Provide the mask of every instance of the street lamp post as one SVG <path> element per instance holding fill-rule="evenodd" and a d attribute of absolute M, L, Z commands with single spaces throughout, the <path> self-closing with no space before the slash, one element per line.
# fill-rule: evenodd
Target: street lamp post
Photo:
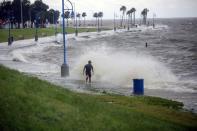
<path fill-rule="evenodd" d="M 64 77 L 69 76 L 69 67 L 67 63 L 67 61 L 66 57 L 67 59 L 66 54 L 66 44 L 67 40 L 66 42 L 65 26 L 65 15 L 64 11 L 66 10 L 70 11 L 69 10 L 72 10 L 73 13 L 73 6 L 71 2 L 69 1 L 71 0 L 67 0 L 70 4 L 72 8 L 70 9 L 69 8 L 67 9 L 64 8 L 65 4 L 64 6 L 64 0 L 62 0 L 62 12 L 63 26 L 62 28 L 63 32 L 63 37 L 64 51 L 64 62 L 61 67 L 61 76 Z"/>
<path fill-rule="evenodd" d="M 57 34 L 57 23 L 56 16 L 56 12 L 54 10 L 53 15 L 53 23 L 55 27 L 54 26 L 55 30 L 55 37 Z"/>
<path fill-rule="evenodd" d="M 13 41 L 13 37 L 11 36 L 11 32 L 10 27 L 11 29 L 11 13 L 12 15 L 11 11 L 8 11 L 8 21 L 9 23 L 8 27 L 9 25 L 8 30 L 8 46 L 10 46 L 11 45 Z"/>
<path fill-rule="evenodd" d="M 38 35 L 37 26 L 37 21 L 35 25 L 35 31 L 36 29 L 35 34 L 35 40 L 37 43 L 38 39 Z"/>
<path fill-rule="evenodd" d="M 78 21 L 76 17 L 75 28 L 75 36 L 78 36 Z"/>
<path fill-rule="evenodd" d="M 114 11 L 114 31 L 116 31 L 116 18 L 115 20 L 116 15 Z"/>
<path fill-rule="evenodd" d="M 37 31 L 38 25 L 38 18 L 36 14 L 36 20 L 34 20 L 35 32 L 35 40 L 37 43 L 38 39 L 38 29 Z"/>
<path fill-rule="evenodd" d="M 97 32 L 100 32 L 99 21 L 99 15 L 97 16 L 97 20 L 98 26 L 97 24 L 98 28 L 97 26 Z M 98 14 L 99 14 L 99 13 L 98 12 Z"/>
<path fill-rule="evenodd" d="M 128 27 L 127 29 L 129 32 L 130 28 L 129 21 L 130 23 L 129 18 L 129 14 L 128 16 L 128 22 L 127 20 L 128 24 L 127 22 Z"/>
<path fill-rule="evenodd" d="M 59 34 L 58 33 L 57 28 L 57 19 L 55 22 L 55 35 Z"/>
<path fill-rule="evenodd" d="M 76 16 L 77 15 L 75 6 L 75 2 L 74 5 L 74 14 L 75 26 L 75 36 L 78 36 L 78 32 L 77 23 L 78 25 Z"/>
<path fill-rule="evenodd" d="M 23 7 L 22 2 L 24 1 L 20 0 L 21 12 L 21 25 L 23 29 Z"/>
<path fill-rule="evenodd" d="M 8 36 L 9 34 L 8 39 L 8 45 L 11 45 L 12 43 L 10 30 L 10 25 L 11 21 L 10 20 L 10 15 L 9 18 L 9 32 Z"/>
<path fill-rule="evenodd" d="M 153 17 L 153 28 L 155 28 L 155 20 L 156 14 L 154 12 Z"/>

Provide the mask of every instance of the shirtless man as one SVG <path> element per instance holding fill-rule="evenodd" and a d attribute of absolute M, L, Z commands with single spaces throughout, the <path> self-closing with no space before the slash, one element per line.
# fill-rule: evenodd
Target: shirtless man
<path fill-rule="evenodd" d="M 89 79 L 89 83 L 91 83 L 91 73 L 93 72 L 94 73 L 93 67 L 90 60 L 89 59 L 88 64 L 85 65 L 83 71 L 83 76 L 85 72 L 86 74 L 86 83 L 87 83 Z"/>

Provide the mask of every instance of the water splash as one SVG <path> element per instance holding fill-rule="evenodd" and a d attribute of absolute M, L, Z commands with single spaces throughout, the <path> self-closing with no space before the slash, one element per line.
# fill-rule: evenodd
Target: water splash
<path fill-rule="evenodd" d="M 113 83 L 114 84 L 127 86 L 131 84 L 131 80 L 137 78 L 141 78 L 145 79 L 145 83 L 152 86 L 152 88 L 159 88 L 157 87 L 153 87 L 154 83 L 160 83 L 160 85 L 162 85 L 166 82 L 173 82 L 177 81 L 177 79 L 173 73 L 172 74 L 168 68 L 167 68 L 154 58 L 149 55 L 149 56 L 141 54 L 138 54 L 138 52 L 115 52 L 110 49 L 111 48 L 101 47 L 100 49 L 96 48 L 95 50 L 87 51 L 76 60 L 78 60 L 75 64 L 73 69 L 71 71 L 71 77 L 77 79 L 83 79 L 82 72 L 83 67 L 87 62 L 89 59 L 92 60 L 94 66 L 95 74 L 93 75 L 93 79 L 98 81 L 109 82 Z"/>

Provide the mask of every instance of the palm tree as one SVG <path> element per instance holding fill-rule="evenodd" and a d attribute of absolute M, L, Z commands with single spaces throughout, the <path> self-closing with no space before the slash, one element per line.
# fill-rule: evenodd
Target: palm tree
<path fill-rule="evenodd" d="M 99 32 L 100 31 L 99 28 L 99 13 L 95 13 L 94 12 L 93 17 L 97 18 L 96 19 L 97 31 Z"/>
<path fill-rule="evenodd" d="M 121 6 L 120 11 L 122 11 L 122 15 L 121 26 L 121 28 L 123 24 L 123 20 L 126 10 L 126 6 Z"/>
<path fill-rule="evenodd" d="M 85 11 L 84 13 L 83 11 L 82 16 L 84 19 L 84 27 L 85 25 L 85 18 L 87 15 Z"/>
<path fill-rule="evenodd" d="M 67 20 L 67 28 L 69 25 L 68 20 L 70 17 L 70 12 L 68 11 L 65 12 L 65 17 Z"/>
<path fill-rule="evenodd" d="M 135 14 L 136 10 L 137 9 L 133 8 L 131 9 L 133 14 L 134 14 L 134 18 L 133 16 L 134 20 L 134 26 L 135 24 Z"/>
<path fill-rule="evenodd" d="M 127 13 L 130 18 L 130 25 L 132 26 L 133 25 L 132 18 L 133 8 L 128 11 L 127 12 Z"/>
<path fill-rule="evenodd" d="M 94 18 L 95 16 L 96 20 L 96 24 L 94 25 L 98 25 L 97 24 L 98 13 L 96 11 L 93 15 Z"/>
<path fill-rule="evenodd" d="M 102 25 L 103 12 L 99 12 L 98 15 L 99 18 L 101 18 L 101 27 Z"/>
<path fill-rule="evenodd" d="M 79 22 L 79 27 L 81 24 L 80 19 L 81 15 L 79 12 L 76 16 L 77 18 L 78 16 Z"/>
<path fill-rule="evenodd" d="M 147 14 L 149 11 L 146 7 L 141 13 L 141 14 L 143 17 L 143 24 L 146 25 L 147 18 Z"/>

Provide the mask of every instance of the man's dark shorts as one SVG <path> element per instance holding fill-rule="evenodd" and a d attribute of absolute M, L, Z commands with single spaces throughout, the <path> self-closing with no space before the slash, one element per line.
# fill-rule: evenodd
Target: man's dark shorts
<path fill-rule="evenodd" d="M 86 72 L 86 76 L 91 77 L 91 72 Z"/>

